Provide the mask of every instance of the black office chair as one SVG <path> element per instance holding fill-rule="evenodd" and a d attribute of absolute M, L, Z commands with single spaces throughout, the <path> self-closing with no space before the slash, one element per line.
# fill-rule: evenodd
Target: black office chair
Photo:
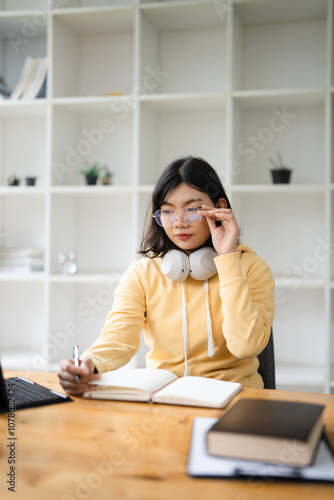
<path fill-rule="evenodd" d="M 258 356 L 259 362 L 259 366 L 258 371 L 262 377 L 264 384 L 264 389 L 276 389 L 275 366 L 274 349 L 273 336 L 273 332 L 271 328 L 269 340 L 266 346 L 262 352 Z"/>

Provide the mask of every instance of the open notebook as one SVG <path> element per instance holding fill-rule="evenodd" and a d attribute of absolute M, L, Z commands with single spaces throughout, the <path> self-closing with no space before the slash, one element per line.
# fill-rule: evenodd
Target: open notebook
<path fill-rule="evenodd" d="M 21 377 L 4 378 L 2 373 L 1 364 L 0 367 L 0 413 L 34 407 L 73 401 L 72 399 L 65 395 L 57 392 Z"/>
<path fill-rule="evenodd" d="M 149 402 L 157 403 L 217 408 L 224 408 L 242 388 L 241 384 L 237 382 L 232 382 L 196 376 L 179 377 L 167 370 L 161 369 L 139 368 L 135 369 L 120 369 L 103 373 L 100 379 L 91 383 L 95 387 L 84 393 L 84 398 Z"/>

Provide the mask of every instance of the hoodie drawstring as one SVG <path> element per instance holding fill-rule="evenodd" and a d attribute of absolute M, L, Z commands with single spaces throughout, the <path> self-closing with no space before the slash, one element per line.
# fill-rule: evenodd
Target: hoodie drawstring
<path fill-rule="evenodd" d="M 187 322 L 186 303 L 184 286 L 184 282 L 182 280 L 182 317 L 183 333 L 184 347 L 185 367 L 184 376 L 189 376 L 188 365 L 188 361 L 187 357 L 188 353 L 188 333 Z M 212 325 L 209 304 L 209 291 L 208 280 L 204 280 L 204 288 L 206 297 L 207 317 L 207 323 L 208 345 L 208 356 L 212 358 L 215 354 L 213 338 Z"/>
<path fill-rule="evenodd" d="M 182 280 L 182 316 L 183 332 L 184 346 L 185 366 L 184 376 L 188 376 L 188 363 L 187 359 L 188 349 L 188 336 L 187 321 L 186 308 L 186 304 L 184 287 L 184 283 Z"/>
<path fill-rule="evenodd" d="M 209 303 L 209 296 L 208 298 L 209 293 L 208 280 L 204 280 L 204 287 L 206 296 L 207 312 L 207 323 L 208 343 L 208 355 L 209 357 L 213 357 L 215 353 L 214 348 L 213 338 L 212 325 L 210 312 Z"/>

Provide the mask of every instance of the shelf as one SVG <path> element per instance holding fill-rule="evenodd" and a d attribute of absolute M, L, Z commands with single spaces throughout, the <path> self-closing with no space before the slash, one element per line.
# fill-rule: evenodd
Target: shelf
<path fill-rule="evenodd" d="M 162 100 L 150 100 L 141 102 L 140 111 L 140 119 L 139 184 L 153 184 L 167 164 L 173 159 L 189 154 L 206 158 L 218 171 L 222 171 L 227 161 L 226 154 L 227 150 L 226 139 L 227 135 L 226 122 L 226 111 L 217 103 L 217 107 L 208 106 L 204 109 L 202 105 L 204 101 L 200 100 L 200 106 L 195 102 L 193 109 L 184 109 L 186 101 L 181 106 L 175 106 L 176 100 L 171 100 L 172 104 L 169 110 L 165 105 L 161 106 Z"/>
<path fill-rule="evenodd" d="M 1 242 L 1 246 L 12 247 L 28 247 L 45 248 L 46 223 L 44 202 L 45 202 L 44 196 L 40 194 L 36 196 L 28 195 L 22 195 L 17 191 L 10 194 L 8 187 L 8 195 L 0 196 L 0 232 L 2 236 Z M 22 189 L 22 191 L 28 191 L 28 189 Z"/>
<path fill-rule="evenodd" d="M 139 2 L 136 0 L 67 0 L 65 3 L 63 0 L 62 5 L 55 6 L 54 11 L 55 13 L 59 12 L 60 13 L 64 12 L 79 13 L 83 12 L 92 13 L 101 11 L 105 12 L 107 10 L 123 10 L 127 7 L 131 7 L 135 6 Z"/>
<path fill-rule="evenodd" d="M 229 187 L 231 193 L 246 194 L 276 194 L 280 197 L 283 193 L 285 195 L 306 194 L 304 195 L 316 194 L 314 195 L 324 194 L 326 189 L 325 185 L 303 184 L 245 184 L 231 184 Z"/>
<path fill-rule="evenodd" d="M 105 284 L 111 282 L 118 282 L 121 276 L 121 272 L 114 271 L 114 272 L 111 271 L 107 273 L 93 274 L 87 274 L 79 273 L 72 276 L 68 276 L 59 274 L 54 274 L 50 275 L 50 283 L 59 284 L 88 284 Z"/>
<path fill-rule="evenodd" d="M 243 108 L 273 107 L 276 106 L 291 107 L 320 106 L 325 104 L 325 88 L 316 89 L 318 88 L 310 89 L 301 88 L 299 89 L 255 90 L 243 90 L 233 91 L 232 94 L 233 99 Z"/>
<path fill-rule="evenodd" d="M 52 102 L 55 108 L 62 108 L 71 112 L 77 115 L 84 114 L 94 115 L 105 114 L 107 118 L 113 113 L 124 113 L 124 106 L 129 108 L 131 112 L 134 106 L 133 97 L 128 95 L 101 96 L 94 96 L 70 97 L 58 97 L 53 99 Z"/>
<path fill-rule="evenodd" d="M 72 185 L 74 186 L 53 186 L 50 190 L 51 194 L 58 195 L 66 195 L 70 196 L 74 195 L 91 196 L 106 196 L 124 194 L 131 194 L 135 192 L 135 187 L 127 186 L 105 185 L 86 185 L 78 186 Z"/>
<path fill-rule="evenodd" d="M 287 365 L 283 363 L 276 363 L 276 381 L 277 385 L 292 386 L 308 386 L 314 388 L 323 387 L 325 380 L 324 369 L 322 366 L 302 365 Z"/>
<path fill-rule="evenodd" d="M 190 7 L 184 4 L 169 4 L 141 5 L 140 10 L 140 27 L 141 33 L 145 33 L 140 42 L 139 81 L 143 86 L 148 79 L 152 69 L 158 71 L 160 76 L 155 82 L 150 79 L 146 92 L 167 94 L 176 93 L 219 92 L 226 90 L 228 86 L 227 75 L 227 32 L 225 20 L 221 20 L 219 16 L 211 4 L 194 4 Z M 207 78 L 208 73 L 212 76 Z"/>
<path fill-rule="evenodd" d="M 112 92 L 120 91 L 124 94 L 131 94 L 132 90 L 133 74 L 134 17 L 133 10 L 125 7 L 124 9 L 107 9 L 95 11 L 71 11 L 54 14 L 53 45 L 53 97 L 62 97 L 94 96 Z M 64 66 L 72 68 L 68 73 L 63 71 Z M 62 74 L 62 78 L 57 78 L 58 74 Z"/>
<path fill-rule="evenodd" d="M 326 232 L 324 217 L 325 211 L 325 198 L 320 190 L 310 194 L 301 190 L 302 194 L 294 192 L 292 196 L 286 195 L 287 189 L 281 190 L 282 196 L 272 194 L 276 191 L 271 189 L 260 192 L 243 192 L 233 194 L 232 205 L 236 219 L 241 229 L 240 240 L 248 245 L 266 260 L 275 276 L 292 276 L 296 274 L 295 268 L 301 268 L 303 280 L 326 275 L 326 261 L 323 257 L 325 250 L 321 251 Z M 317 229 L 310 232 L 309 227 Z M 265 239 L 263 235 L 271 235 Z M 299 235 L 296 239 L 296 230 Z"/>
<path fill-rule="evenodd" d="M 13 10 L 12 12 L 0 11 L 0 38 L 6 39 L 10 39 L 14 46 L 15 47 L 21 47 L 25 44 L 23 38 L 25 37 L 28 42 L 28 37 L 32 38 L 37 37 L 39 38 L 46 37 L 48 18 L 44 11 L 36 9 L 30 10 L 25 10 L 23 9 L 18 12 Z M 36 0 L 36 8 L 37 6 L 40 0 Z M 27 2 L 24 3 L 26 6 Z"/>
<path fill-rule="evenodd" d="M 289 278 L 279 277 L 275 277 L 275 285 L 276 289 L 285 289 L 289 290 L 304 289 L 312 289 L 325 290 L 326 283 L 324 278 L 319 278 L 313 277 L 309 279 L 297 275 L 293 276 L 291 271 Z"/>
<path fill-rule="evenodd" d="M 124 186 L 133 184 L 132 166 L 133 162 L 133 116 L 131 107 L 123 103 L 120 107 L 112 109 L 104 104 L 95 106 L 94 102 L 84 103 L 60 106 L 55 106 L 53 110 L 53 129 L 52 133 L 53 143 L 52 174 L 52 186 L 73 186 L 84 185 L 84 179 L 80 172 L 85 166 L 85 162 L 96 162 L 102 165 L 106 165 L 116 174 L 113 178 L 113 184 Z"/>
<path fill-rule="evenodd" d="M 66 358 L 72 357 L 72 347 L 73 343 L 78 343 L 82 352 L 96 340 L 97 332 L 101 331 L 111 307 L 113 300 L 113 294 L 119 280 L 110 278 L 108 281 L 79 281 L 71 283 L 64 281 L 53 282 L 50 288 L 50 320 L 53 326 L 53 332 L 50 336 L 49 341 L 54 348 L 52 350 L 52 358 L 50 357 L 49 361 L 54 363 Z M 61 316 L 58 311 L 62 311 Z"/>
<path fill-rule="evenodd" d="M 93 185 L 91 190 L 96 196 L 85 196 L 88 187 L 77 194 L 69 196 L 62 194 L 53 194 L 51 220 L 51 272 L 56 273 L 57 257 L 58 253 L 65 250 L 76 254 L 78 269 L 78 273 L 90 274 L 103 273 L 107 275 L 116 267 L 124 270 L 132 259 L 135 235 L 134 231 L 133 198 L 130 191 L 127 195 L 121 191 L 112 196 L 108 187 L 104 186 L 95 190 Z M 117 234 L 124 234 L 125 229 L 126 238 L 115 238 Z"/>
<path fill-rule="evenodd" d="M 215 168 L 226 189 L 241 231 L 240 241 L 248 245 L 269 264 L 276 280 L 276 312 L 273 324 L 278 383 L 290 389 L 301 387 L 326 391 L 331 381 L 326 369 L 333 364 L 333 343 L 334 257 L 325 242 L 334 239 L 334 81 L 333 64 L 334 0 L 258 0 L 215 2 L 208 0 L 80 0 L 54 1 L 48 8 L 38 0 L 0 0 L 0 73 L 12 89 L 16 85 L 26 57 L 48 56 L 50 61 L 47 98 L 29 101 L 0 100 L 0 243 L 4 246 L 37 246 L 44 249 L 45 272 L 24 274 L 0 272 L 0 339 L 2 351 L 15 369 L 27 362 L 34 369 L 57 369 L 60 358 L 70 356 L 73 340 L 69 334 L 60 349 L 55 339 L 74 323 L 78 327 L 76 340 L 83 349 L 94 341 L 102 327 L 113 300 L 113 289 L 121 274 L 138 255 L 148 205 L 154 185 L 165 166 L 178 157 L 190 155 L 203 157 Z M 87 162 L 97 162 L 115 172 L 111 186 L 87 186 L 80 171 Z M 289 185 L 272 185 L 269 159 L 279 151 L 293 171 Z M 73 276 L 58 274 L 57 258 L 60 251 L 75 252 L 79 271 Z M 22 179 L 19 187 L 8 187 L 7 178 L 14 173 Z M 28 174 L 38 176 L 37 186 L 29 187 L 23 183 Z"/>
<path fill-rule="evenodd" d="M 288 0 L 280 0 L 280 2 L 273 0 L 257 0 L 254 2 L 245 2 L 237 3 L 236 8 L 242 22 L 247 25 L 251 25 L 294 22 L 299 21 L 305 21 L 325 18 L 327 14 L 327 4 L 326 0 L 319 0 L 315 2 L 312 0 L 296 0 L 292 3 Z"/>
<path fill-rule="evenodd" d="M 40 363 L 34 363 L 34 355 L 31 350 L 29 351 L 16 349 L 14 350 L 7 350 L 1 353 L 1 368 L 4 370 L 18 370 L 16 369 L 31 371 L 31 370 L 42 371 L 50 371 L 46 362 L 44 366 Z M 58 368 L 59 370 L 59 363 Z"/>
<path fill-rule="evenodd" d="M 225 19 L 222 20 L 218 15 L 211 2 L 190 2 L 191 8 L 189 10 L 189 2 L 185 2 L 181 0 L 180 2 L 170 2 L 141 5 L 140 9 L 147 17 L 150 22 L 160 31 L 180 31 L 204 29 L 215 29 L 220 28 L 225 24 Z"/>
<path fill-rule="evenodd" d="M 45 305 L 44 300 L 45 290 L 45 286 L 42 279 L 34 281 L 27 279 L 18 281 L 0 281 L 0 294 L 1 298 L 0 305 L 1 329 L 0 335 L 1 347 L 1 354 L 3 355 L 8 352 L 25 352 L 30 356 L 34 349 L 38 349 L 45 344 Z"/>
<path fill-rule="evenodd" d="M 316 288 L 307 288 L 295 287 L 290 289 L 276 290 L 275 300 L 276 304 L 275 316 L 273 326 L 276 364 L 290 366 L 298 366 L 302 365 L 307 366 L 312 370 L 314 366 L 323 367 L 323 378 L 325 378 L 325 372 L 326 360 L 328 353 L 328 341 L 326 333 L 326 312 L 325 301 L 326 289 L 320 290 Z M 316 342 L 314 342 L 314 332 L 316 332 Z"/>
<path fill-rule="evenodd" d="M 0 283 L 11 282 L 15 283 L 24 282 L 44 283 L 45 282 L 46 274 L 42 272 L 17 272 L 13 273 L 5 272 L 0 272 Z"/>
<path fill-rule="evenodd" d="M 138 186 L 138 192 L 141 193 L 151 195 L 152 192 L 154 188 L 154 186 L 153 184 L 150 184 L 146 185 L 142 185 Z"/>
<path fill-rule="evenodd" d="M 133 15 L 134 9 L 130 6 L 123 6 L 121 3 L 118 5 L 107 7 L 103 6 L 96 8 L 70 8 L 62 10 L 56 10 L 54 14 L 54 18 L 63 20 L 70 29 L 77 34 L 82 35 L 110 34 L 110 32 L 119 33 L 125 33 L 133 30 Z"/>
<path fill-rule="evenodd" d="M 42 196 L 46 194 L 46 188 L 41 186 L 36 185 L 34 186 L 30 186 L 22 185 L 23 180 L 21 178 L 21 184 L 18 186 L 0 186 L 0 195 L 3 196 Z"/>
<path fill-rule="evenodd" d="M 292 7 L 287 0 L 280 2 L 259 0 L 252 2 L 245 2 L 235 5 L 233 18 L 234 46 L 233 61 L 235 61 L 233 74 L 234 78 L 234 89 L 239 90 L 246 89 L 250 90 L 296 88 L 322 88 L 326 86 L 326 30 L 327 2 L 323 0 L 316 5 L 312 0 L 297 0 Z M 312 65 L 308 64 L 312 60 Z"/>
<path fill-rule="evenodd" d="M 32 57 L 34 58 L 46 56 L 48 48 L 47 43 L 49 19 L 42 11 L 36 12 L 26 10 L 19 13 L 0 13 L 0 48 L 1 52 L 0 73 L 4 79 L 9 89 L 14 89 L 19 79 L 27 57 Z M 0 104 L 0 115 L 16 116 L 34 114 L 39 115 L 44 113 L 44 102 L 37 103 L 37 100 L 32 102 L 7 102 L 1 99 Z M 45 99 L 40 99 L 40 101 L 45 101 Z"/>
<path fill-rule="evenodd" d="M 286 164 L 292 169 L 292 184 L 326 185 L 325 128 L 325 107 L 310 105 L 304 107 L 296 106 L 270 106 L 246 107 L 236 100 L 233 107 L 233 123 L 234 127 L 232 156 L 234 164 L 231 174 L 233 184 L 260 184 L 270 182 L 270 172 L 271 164 L 268 158 L 275 158 L 278 150 L 280 151 Z"/>
<path fill-rule="evenodd" d="M 187 94 L 181 93 L 179 94 L 148 94 L 140 97 L 140 102 L 148 106 L 154 111 L 165 112 L 199 111 L 222 111 L 226 110 L 227 96 L 226 94 L 218 93 L 201 93 Z"/>
<path fill-rule="evenodd" d="M 41 186 L 46 183 L 46 173 L 45 169 L 47 150 L 47 118 L 43 104 L 40 106 L 10 106 L 5 111 L 12 111 L 4 116 L 1 115 L 1 111 L 5 108 L 0 108 L 0 147 L 1 151 L 0 164 L 0 185 L 5 186 L 7 179 L 14 174 L 18 177 L 22 179 L 28 176 L 33 176 L 38 178 L 38 182 Z M 19 108 L 26 111 L 22 113 L 18 113 Z M 14 188 L 23 189 L 23 186 L 15 186 Z M 42 111 L 34 113 L 34 109 Z M 19 147 L 18 146 L 18 138 L 20 138 Z"/>
<path fill-rule="evenodd" d="M 47 108 L 47 99 L 42 98 L 40 99 L 30 100 L 25 101 L 17 100 L 0 100 L 0 118 L 5 117 L 19 117 L 46 116 Z"/>

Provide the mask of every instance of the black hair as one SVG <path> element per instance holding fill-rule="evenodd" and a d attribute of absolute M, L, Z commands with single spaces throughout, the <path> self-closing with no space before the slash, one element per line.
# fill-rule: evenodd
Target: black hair
<path fill-rule="evenodd" d="M 152 194 L 147 215 L 147 224 L 145 225 L 143 238 L 138 253 L 151 258 L 162 257 L 170 250 L 178 247 L 172 243 L 166 234 L 164 228 L 158 225 L 152 215 L 161 208 L 169 191 L 182 183 L 184 183 L 208 195 L 215 206 L 221 198 L 225 199 L 227 203 L 227 208 L 232 208 L 223 186 L 216 172 L 203 158 L 188 156 L 177 159 L 169 164 L 162 173 L 156 184 Z M 213 246 L 210 236 L 204 246 Z"/>

